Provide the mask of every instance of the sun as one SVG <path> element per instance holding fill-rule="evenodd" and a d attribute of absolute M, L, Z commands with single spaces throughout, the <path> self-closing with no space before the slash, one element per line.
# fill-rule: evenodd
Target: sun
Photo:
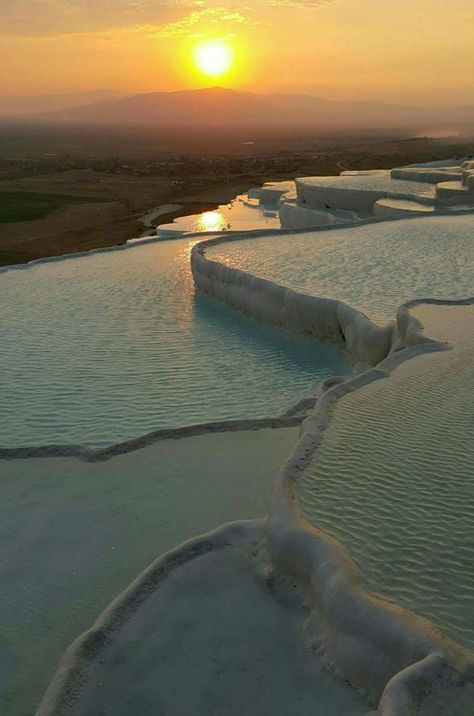
<path fill-rule="evenodd" d="M 202 73 L 211 77 L 218 77 L 226 74 L 231 70 L 234 63 L 234 52 L 232 47 L 224 40 L 211 39 L 199 43 L 194 49 L 194 63 L 197 69 Z"/>

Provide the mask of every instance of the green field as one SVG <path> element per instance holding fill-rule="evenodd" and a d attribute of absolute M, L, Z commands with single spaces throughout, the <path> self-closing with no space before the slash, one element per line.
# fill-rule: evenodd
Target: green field
<path fill-rule="evenodd" d="M 0 191 L 0 223 L 18 222 L 42 219 L 54 211 L 67 206 L 88 203 L 100 203 L 111 200 L 91 197 L 82 197 L 54 194 L 42 194 L 30 192 L 15 192 Z"/>

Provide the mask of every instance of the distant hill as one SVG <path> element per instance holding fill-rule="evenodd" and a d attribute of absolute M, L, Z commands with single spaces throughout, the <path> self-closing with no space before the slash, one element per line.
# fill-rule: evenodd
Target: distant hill
<path fill-rule="evenodd" d="M 306 95 L 268 94 L 258 94 L 215 87 L 204 89 L 149 93 L 98 101 L 47 112 L 40 117 L 45 120 L 73 123 L 126 125 L 142 124 L 180 127 L 235 127 L 239 126 L 274 127 L 313 127 L 333 129 L 410 127 L 436 131 L 442 130 L 451 131 L 470 124 L 474 125 L 474 106 L 444 108 L 406 106 L 378 102 L 332 101 Z"/>
<path fill-rule="evenodd" d="M 62 111 L 69 108 L 95 103 L 106 100 L 118 100 L 128 95 L 123 93 L 105 90 L 103 91 L 92 91 L 63 94 L 20 96 L 0 96 L 0 117 L 18 117 L 40 113 Z"/>

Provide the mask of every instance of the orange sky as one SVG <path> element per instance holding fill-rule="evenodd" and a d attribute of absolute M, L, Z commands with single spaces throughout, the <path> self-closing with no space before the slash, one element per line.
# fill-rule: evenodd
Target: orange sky
<path fill-rule="evenodd" d="M 135 92 L 176 89 L 216 84 L 216 79 L 205 78 L 191 67 L 192 47 L 202 38 L 230 38 L 238 59 L 234 72 L 218 81 L 221 85 L 258 91 L 306 92 L 334 99 L 378 99 L 419 103 L 472 103 L 474 99 L 474 0 L 286 0 L 222 1 L 161 0 L 13 0 L 0 14 L 0 91 L 4 94 L 32 94 L 107 89 Z"/>

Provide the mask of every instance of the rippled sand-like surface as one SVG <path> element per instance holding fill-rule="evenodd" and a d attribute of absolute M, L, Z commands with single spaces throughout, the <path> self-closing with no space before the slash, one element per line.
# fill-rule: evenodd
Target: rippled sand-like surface
<path fill-rule="evenodd" d="M 302 292 L 318 296 L 339 299 L 361 310 L 374 320 L 381 323 L 393 318 L 399 305 L 414 298 L 465 298 L 474 292 L 474 216 L 417 218 L 328 231 L 285 234 L 222 244 L 205 250 L 208 257 Z"/>
<path fill-rule="evenodd" d="M 344 544 L 359 566 L 368 588 L 404 605 L 429 618 L 460 643 L 474 649 L 474 443 L 473 439 L 474 417 L 474 306 L 433 306 L 421 305 L 411 311 L 425 325 L 425 334 L 441 341 L 449 341 L 454 349 L 423 355 L 409 360 L 396 368 L 389 378 L 376 381 L 343 397 L 337 404 L 321 445 L 297 488 L 297 496 L 305 514 L 312 523 L 333 535 Z"/>
<path fill-rule="evenodd" d="M 298 428 L 281 429 L 224 433 L 161 441 L 144 449 L 119 456 L 105 462 L 88 463 L 71 458 L 41 458 L 0 462 L 0 714 L 7 716 L 32 716 L 64 650 L 79 634 L 90 626 L 105 607 L 157 556 L 186 540 L 229 521 L 266 515 L 271 479 L 297 440 Z"/>
<path fill-rule="evenodd" d="M 246 318 L 205 297 L 195 296 L 189 264 L 190 240 L 178 240 L 45 264 L 0 275 L 1 332 L 0 359 L 0 446 L 81 443 L 101 447 L 158 429 L 214 420 L 264 417 L 281 413 L 300 398 L 311 393 L 320 380 L 330 375 L 349 372 L 346 360 L 339 348 L 297 339 Z"/>

